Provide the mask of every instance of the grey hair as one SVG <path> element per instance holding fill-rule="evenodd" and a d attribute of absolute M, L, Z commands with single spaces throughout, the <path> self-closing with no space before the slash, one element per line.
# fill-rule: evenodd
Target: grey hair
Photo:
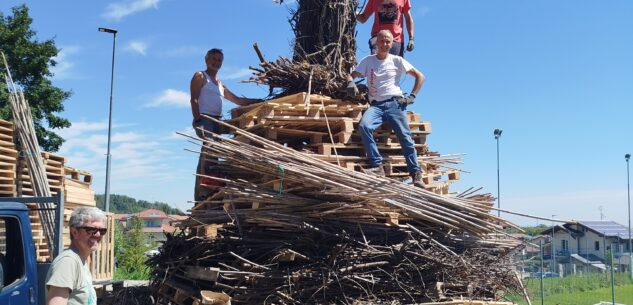
<path fill-rule="evenodd" d="M 224 56 L 222 49 L 217 48 L 213 48 L 209 50 L 208 50 L 205 56 L 205 59 L 209 58 L 211 55 L 215 54 L 219 54 L 223 56 Z"/>
<path fill-rule="evenodd" d="M 80 227 L 89 222 L 99 221 L 105 224 L 106 216 L 101 210 L 95 207 L 81 207 L 74 210 L 71 215 L 69 222 L 69 226 L 74 228 Z"/>

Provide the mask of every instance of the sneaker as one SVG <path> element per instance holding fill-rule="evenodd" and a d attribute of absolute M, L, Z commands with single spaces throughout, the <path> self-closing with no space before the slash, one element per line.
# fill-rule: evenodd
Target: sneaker
<path fill-rule="evenodd" d="M 418 172 L 411 174 L 412 182 L 413 185 L 417 187 L 424 188 L 425 186 L 425 185 L 422 179 L 422 173 L 423 172 L 419 171 Z"/>
<path fill-rule="evenodd" d="M 382 177 L 386 176 L 383 168 L 382 165 L 379 165 L 379 166 L 367 168 L 364 168 L 363 171 L 366 174 L 374 175 Z"/>

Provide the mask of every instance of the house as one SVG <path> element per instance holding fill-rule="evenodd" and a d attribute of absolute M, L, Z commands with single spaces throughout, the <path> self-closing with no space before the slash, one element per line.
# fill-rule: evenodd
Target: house
<path fill-rule="evenodd" d="M 165 233 L 173 233 L 178 229 L 171 224 L 175 221 L 180 221 L 187 218 L 186 216 L 176 215 L 168 215 L 161 210 L 153 209 L 148 209 L 146 210 L 132 214 L 116 214 L 115 218 L 122 227 L 126 230 L 132 229 L 133 223 L 132 219 L 138 219 L 141 224 L 141 230 L 148 236 L 150 240 L 158 242 L 165 241 L 166 239 Z"/>
<path fill-rule="evenodd" d="M 606 263 L 611 260 L 611 253 L 613 257 L 613 264 L 620 271 L 630 270 L 631 266 L 630 257 L 629 228 L 613 221 L 577 221 L 554 226 L 542 232 L 543 236 L 550 236 L 552 241 L 544 247 L 544 259 L 555 263 L 559 266 L 553 271 L 567 273 L 602 271 L 606 270 Z"/>

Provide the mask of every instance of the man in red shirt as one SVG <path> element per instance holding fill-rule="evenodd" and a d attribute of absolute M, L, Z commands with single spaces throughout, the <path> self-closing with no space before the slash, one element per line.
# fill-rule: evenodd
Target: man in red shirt
<path fill-rule="evenodd" d="M 374 16 L 374 21 L 371 32 L 371 38 L 369 42 L 371 54 L 376 54 L 376 36 L 379 31 L 384 30 L 389 30 L 393 36 L 393 45 L 389 52 L 394 55 L 403 56 L 404 52 L 403 18 L 406 23 L 406 27 L 409 39 L 406 51 L 411 52 L 414 48 L 414 24 L 410 9 L 411 9 L 410 0 L 370 0 L 362 13 L 356 15 L 357 22 L 365 23 L 372 13 Z"/>

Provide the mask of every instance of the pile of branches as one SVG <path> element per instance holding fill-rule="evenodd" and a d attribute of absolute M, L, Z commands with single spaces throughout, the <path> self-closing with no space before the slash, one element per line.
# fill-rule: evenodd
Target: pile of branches
<path fill-rule="evenodd" d="M 394 213 L 401 217 L 410 219 L 421 226 L 433 227 L 447 235 L 451 232 L 465 232 L 479 240 L 485 240 L 488 235 L 496 232 L 504 227 L 520 228 L 508 221 L 490 214 L 490 203 L 438 195 L 432 192 L 388 178 L 371 175 L 346 169 L 240 129 L 210 117 L 205 117 L 233 130 L 242 139 L 239 141 L 201 130 L 208 137 L 205 139 L 189 138 L 204 142 L 203 154 L 226 174 L 224 179 L 205 175 L 206 179 L 220 180 L 225 184 L 217 187 L 222 197 L 216 201 L 212 200 L 205 203 L 206 209 L 202 210 L 207 223 L 218 221 L 230 221 L 224 209 L 225 204 L 247 203 L 256 201 L 270 205 L 269 209 L 279 212 L 273 215 L 280 221 L 289 221 L 288 216 L 298 215 L 304 217 L 321 219 L 331 217 L 341 220 L 346 215 L 351 216 L 353 221 L 357 221 L 365 214 L 378 216 Z M 268 183 L 272 180 L 282 181 L 283 188 L 278 191 L 272 189 Z M 263 210 L 251 210 L 254 217 Z"/>
<path fill-rule="evenodd" d="M 355 12 L 358 5 L 358 0 L 297 0 L 297 8 L 294 12 L 290 21 L 295 37 L 292 60 L 281 57 L 277 60 L 272 62 L 266 62 L 260 52 L 261 68 L 251 67 L 255 75 L 248 82 L 269 85 L 269 97 L 279 97 L 294 94 L 300 92 L 313 92 L 337 98 L 345 98 L 345 92 L 346 78 L 355 64 L 356 45 L 355 40 Z"/>
<path fill-rule="evenodd" d="M 115 289 L 107 296 L 103 300 L 98 303 L 104 305 L 123 305 L 121 304 L 130 305 L 154 305 L 155 303 L 154 298 L 152 297 L 148 287 L 146 286 L 132 286 L 128 287 L 123 287 Z"/>
<path fill-rule="evenodd" d="M 456 297 L 467 297 L 481 300 L 496 298 L 499 290 L 520 292 L 520 284 L 511 267 L 509 258 L 497 250 L 486 248 L 466 248 L 455 241 L 445 240 L 441 242 L 413 227 L 408 228 L 371 225 L 357 225 L 333 221 L 322 221 L 275 228 L 264 225 L 241 229 L 236 225 L 226 225 L 218 230 L 218 236 L 213 239 L 190 235 L 170 236 L 162 248 L 161 254 L 149 260 L 153 268 L 152 287 L 159 287 L 166 281 L 202 290 L 223 291 L 231 296 L 233 304 L 350 304 L 361 301 L 377 304 L 391 304 L 395 301 L 406 304 L 434 301 Z M 214 270 L 217 274 L 214 280 L 194 279 L 186 272 L 195 265 L 196 269 Z"/>
<path fill-rule="evenodd" d="M 226 175 L 222 177 L 204 176 L 220 182 L 216 194 L 206 201 L 197 204 L 188 220 L 181 222 L 182 234 L 168 237 L 159 254 L 148 262 L 152 268 L 152 289 L 156 292 L 157 304 L 167 304 L 166 287 L 179 287 L 180 291 L 189 291 L 195 299 L 203 291 L 222 292 L 231 296 L 233 304 L 349 304 L 361 301 L 377 304 L 391 304 L 395 301 L 406 304 L 462 297 L 481 299 L 499 299 L 499 291 L 520 291 L 520 282 L 513 271 L 508 252 L 515 244 L 497 233 L 499 228 L 513 224 L 490 214 L 490 202 L 477 202 L 466 198 L 473 195 L 468 192 L 456 198 L 441 196 L 391 179 L 373 176 L 339 167 L 216 120 L 242 137 L 239 141 L 208 132 L 205 139 L 190 138 L 204 142 L 203 154 L 214 160 Z M 386 216 L 395 216 L 400 223 L 385 223 Z M 271 187 L 270 181 L 281 181 L 279 189 Z"/>

